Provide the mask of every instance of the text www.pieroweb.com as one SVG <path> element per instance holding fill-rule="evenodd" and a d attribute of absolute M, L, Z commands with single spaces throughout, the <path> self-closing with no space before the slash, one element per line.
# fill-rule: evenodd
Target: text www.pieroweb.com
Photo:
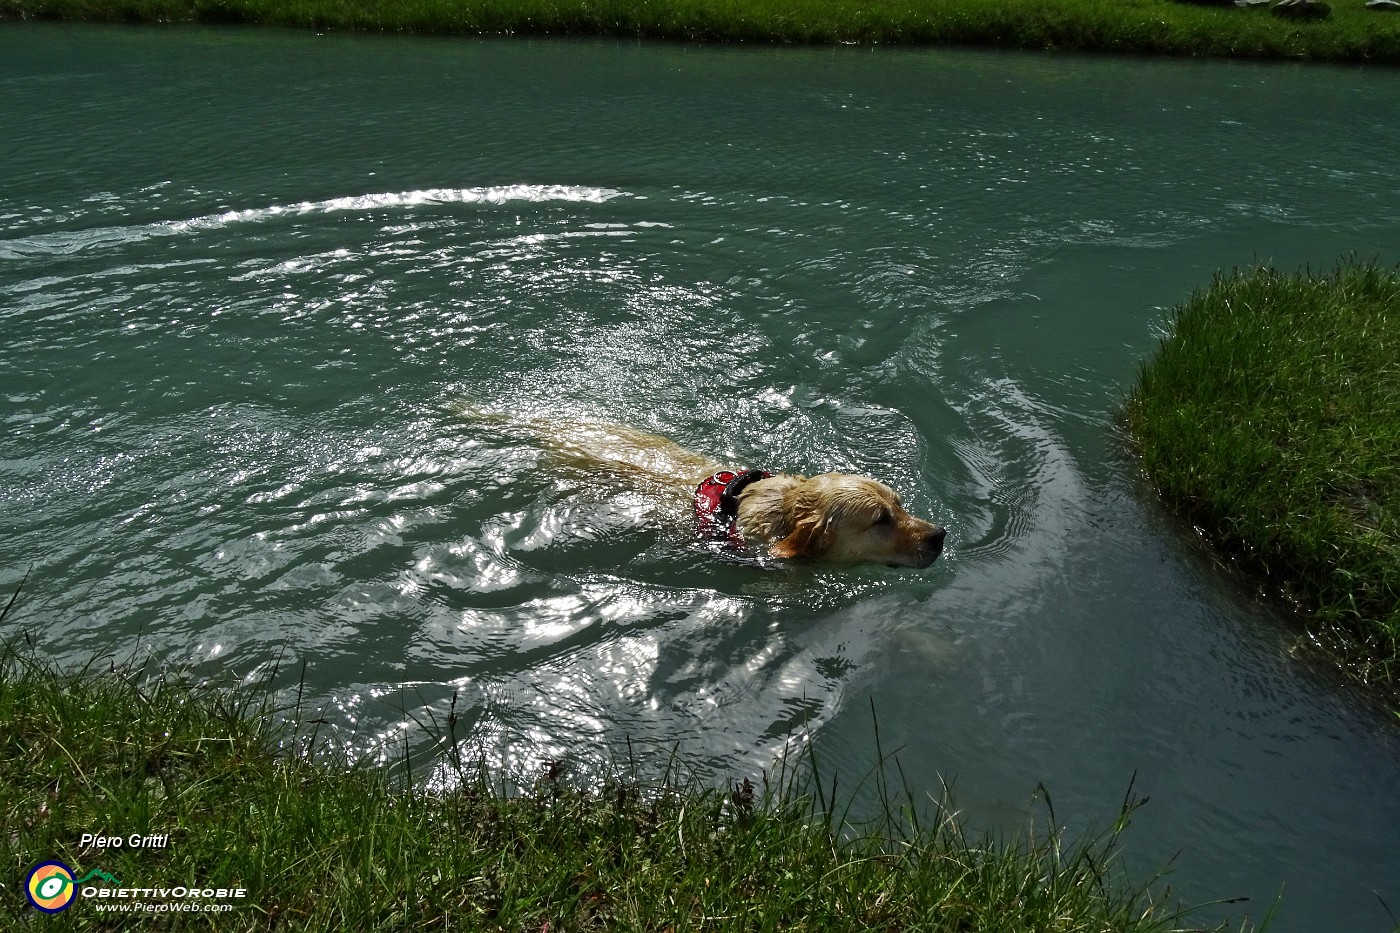
<path fill-rule="evenodd" d="M 96 901 L 91 908 L 99 912 L 120 913 L 155 913 L 194 912 L 213 913 L 232 911 L 234 905 L 226 903 L 170 902 L 106 902 Z"/>
<path fill-rule="evenodd" d="M 230 902 L 246 898 L 246 888 L 125 888 L 89 887 L 82 890 L 83 898 L 95 911 L 113 913 L 219 913 L 231 911 L 236 904 Z"/>

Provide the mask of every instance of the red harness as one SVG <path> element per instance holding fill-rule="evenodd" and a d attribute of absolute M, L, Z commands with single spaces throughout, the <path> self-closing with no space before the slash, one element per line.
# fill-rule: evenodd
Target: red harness
<path fill-rule="evenodd" d="M 693 496 L 695 509 L 697 535 L 702 538 L 727 540 L 731 547 L 742 548 L 744 543 L 737 526 L 738 495 L 750 484 L 774 475 L 761 470 L 720 470 L 704 480 L 697 486 Z"/>

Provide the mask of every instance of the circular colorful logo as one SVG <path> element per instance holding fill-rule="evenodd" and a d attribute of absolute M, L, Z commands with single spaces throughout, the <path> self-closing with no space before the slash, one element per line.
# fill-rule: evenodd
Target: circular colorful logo
<path fill-rule="evenodd" d="M 76 888 L 74 874 L 71 868 L 62 862 L 50 860 L 39 864 L 31 870 L 26 880 L 26 894 L 30 902 L 36 909 L 48 913 L 55 913 L 63 911 L 71 905 L 76 895 Z"/>

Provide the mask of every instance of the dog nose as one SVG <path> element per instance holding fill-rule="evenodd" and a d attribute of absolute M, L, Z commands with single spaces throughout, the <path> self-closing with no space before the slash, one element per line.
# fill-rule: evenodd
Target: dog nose
<path fill-rule="evenodd" d="M 927 567 L 934 563 L 940 555 L 943 549 L 943 543 L 946 537 L 946 529 L 940 526 L 932 526 L 932 529 L 921 538 L 917 560 L 920 567 Z"/>

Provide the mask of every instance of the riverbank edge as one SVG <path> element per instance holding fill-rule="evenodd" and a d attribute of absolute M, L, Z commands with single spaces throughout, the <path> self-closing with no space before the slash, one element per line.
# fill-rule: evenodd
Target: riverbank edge
<path fill-rule="evenodd" d="M 38 912 L 26 901 L 26 881 L 36 865 L 57 859 L 72 870 L 78 896 L 66 911 L 65 930 L 111 930 L 115 907 L 145 908 L 143 927 L 172 928 L 191 918 L 158 907 L 183 904 L 168 891 L 203 891 L 201 903 L 230 904 L 229 912 L 200 914 L 212 930 L 671 930 L 1084 930 L 1160 933 L 1180 929 L 1187 914 L 1158 876 L 1136 883 L 1121 865 L 1121 838 L 1140 802 L 1129 789 L 1117 818 L 1104 833 L 1068 843 L 1042 788 L 1045 821 L 1013 840 L 968 837 L 946 799 L 919 808 L 895 757 L 882 752 L 875 727 L 876 768 L 860 783 L 874 788 L 884 813 L 855 824 L 835 779 L 804 781 L 785 769 L 718 789 L 682 779 L 673 755 L 657 780 L 643 780 L 634 760 L 598 779 L 570 780 L 566 764 L 549 760 L 531 781 L 513 782 L 461 758 L 455 705 L 426 764 L 439 775 L 444 764 L 454 771 L 453 789 L 431 793 L 415 781 L 411 755 L 391 764 L 348 764 L 325 717 L 299 708 L 273 708 L 269 683 L 208 685 L 171 673 L 155 676 L 116 662 L 65 674 L 35 657 L 32 633 L 10 629 L 0 660 L 0 846 L 0 909 L 15 918 Z"/>
<path fill-rule="evenodd" d="M 1273 17 L 1266 9 L 1211 6 L 1167 0 L 879 0 L 858 4 L 835 0 L 415 0 L 391 3 L 386 0 L 0 0 L 0 18 L 15 20 L 65 20 L 146 23 L 259 24 L 318 30 L 466 35 L 582 35 L 691 41 L 817 44 L 952 45 L 1018 49 L 1400 65 L 1400 15 L 1367 10 L 1363 0 L 1331 0 L 1332 15 L 1320 21 Z"/>
<path fill-rule="evenodd" d="M 1309 616 L 1309 638 L 1357 683 L 1400 710 L 1400 365 L 1400 271 L 1348 257 L 1323 274 L 1304 269 L 1287 275 L 1270 266 L 1221 273 L 1173 310 L 1171 330 L 1141 369 L 1121 415 L 1134 453 L 1167 508 L 1197 530 L 1223 558 Z"/>

